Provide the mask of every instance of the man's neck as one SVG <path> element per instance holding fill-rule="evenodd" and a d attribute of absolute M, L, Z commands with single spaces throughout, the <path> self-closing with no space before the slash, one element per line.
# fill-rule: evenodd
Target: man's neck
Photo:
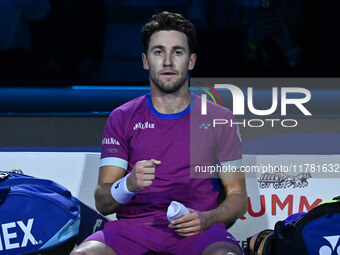
<path fill-rule="evenodd" d="M 190 103 L 190 95 L 187 85 L 174 93 L 170 94 L 167 94 L 160 91 L 156 88 L 151 87 L 151 97 L 152 103 L 155 109 L 159 112 L 165 114 L 172 114 L 180 112 L 187 108 Z"/>

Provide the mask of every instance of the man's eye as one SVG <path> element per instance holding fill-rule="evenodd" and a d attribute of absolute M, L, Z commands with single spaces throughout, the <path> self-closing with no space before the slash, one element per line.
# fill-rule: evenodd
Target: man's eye
<path fill-rule="evenodd" d="M 176 51 L 175 50 L 174 55 L 179 56 L 183 54 L 182 51 Z"/>
<path fill-rule="evenodd" d="M 154 51 L 154 54 L 157 55 L 161 55 L 162 53 L 162 51 L 161 50 L 158 50 Z"/>

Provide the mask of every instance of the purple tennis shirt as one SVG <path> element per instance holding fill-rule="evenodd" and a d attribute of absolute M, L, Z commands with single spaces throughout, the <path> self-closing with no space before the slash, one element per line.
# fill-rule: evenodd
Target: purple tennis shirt
<path fill-rule="evenodd" d="M 130 173 L 137 161 L 153 159 L 159 160 L 163 163 L 156 167 L 155 179 L 152 185 L 139 192 L 126 204 L 121 206 L 117 214 L 117 218 L 158 217 L 166 219 L 167 206 L 174 200 L 182 203 L 188 207 L 200 211 L 215 209 L 217 205 L 217 198 L 219 191 L 216 178 L 192 178 L 190 172 L 197 166 L 224 164 L 232 165 L 238 168 L 241 164 L 242 153 L 241 149 L 242 145 L 237 125 L 220 125 L 213 127 L 213 118 L 226 119 L 236 121 L 232 113 L 229 109 L 216 105 L 209 101 L 207 107 L 208 115 L 201 115 L 201 98 L 196 95 L 191 95 L 191 104 L 181 112 L 173 114 L 161 114 L 153 107 L 150 94 L 149 94 L 130 101 L 114 110 L 110 115 L 105 126 L 102 143 L 101 166 L 111 165 L 120 167 Z"/>

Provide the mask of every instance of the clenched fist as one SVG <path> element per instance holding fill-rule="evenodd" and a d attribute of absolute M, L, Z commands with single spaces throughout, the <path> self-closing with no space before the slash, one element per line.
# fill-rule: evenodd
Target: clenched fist
<path fill-rule="evenodd" d="M 141 191 L 147 187 L 151 186 L 153 181 L 155 178 L 155 171 L 156 165 L 160 165 L 161 161 L 153 159 L 149 160 L 138 161 L 135 165 L 131 173 L 127 178 L 127 187 L 129 191 L 133 192 L 137 192 Z"/>

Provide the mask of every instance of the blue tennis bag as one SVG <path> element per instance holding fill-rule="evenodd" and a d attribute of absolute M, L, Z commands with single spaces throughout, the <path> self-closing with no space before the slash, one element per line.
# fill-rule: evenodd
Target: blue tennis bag
<path fill-rule="evenodd" d="M 334 200 L 326 201 L 317 206 L 307 213 L 298 213 L 289 217 L 284 221 L 277 222 L 274 230 L 276 239 L 275 241 L 276 255 L 287 254 L 310 255 L 340 255 L 340 197 L 336 197 L 332 199 Z"/>
<path fill-rule="evenodd" d="M 80 221 L 80 212 L 79 201 L 71 195 L 70 191 L 58 184 L 50 180 L 36 178 L 25 175 L 10 172 L 0 171 L 0 255 L 45 254 L 51 255 L 58 254 L 69 254 L 73 248 L 79 231 Z"/>
<path fill-rule="evenodd" d="M 301 212 L 288 216 L 285 220 L 276 222 L 274 230 L 268 229 L 262 231 L 252 236 L 247 239 L 247 246 L 244 250 L 245 255 L 333 255 L 340 255 L 340 196 L 329 201 L 325 201 L 308 212 Z"/>

